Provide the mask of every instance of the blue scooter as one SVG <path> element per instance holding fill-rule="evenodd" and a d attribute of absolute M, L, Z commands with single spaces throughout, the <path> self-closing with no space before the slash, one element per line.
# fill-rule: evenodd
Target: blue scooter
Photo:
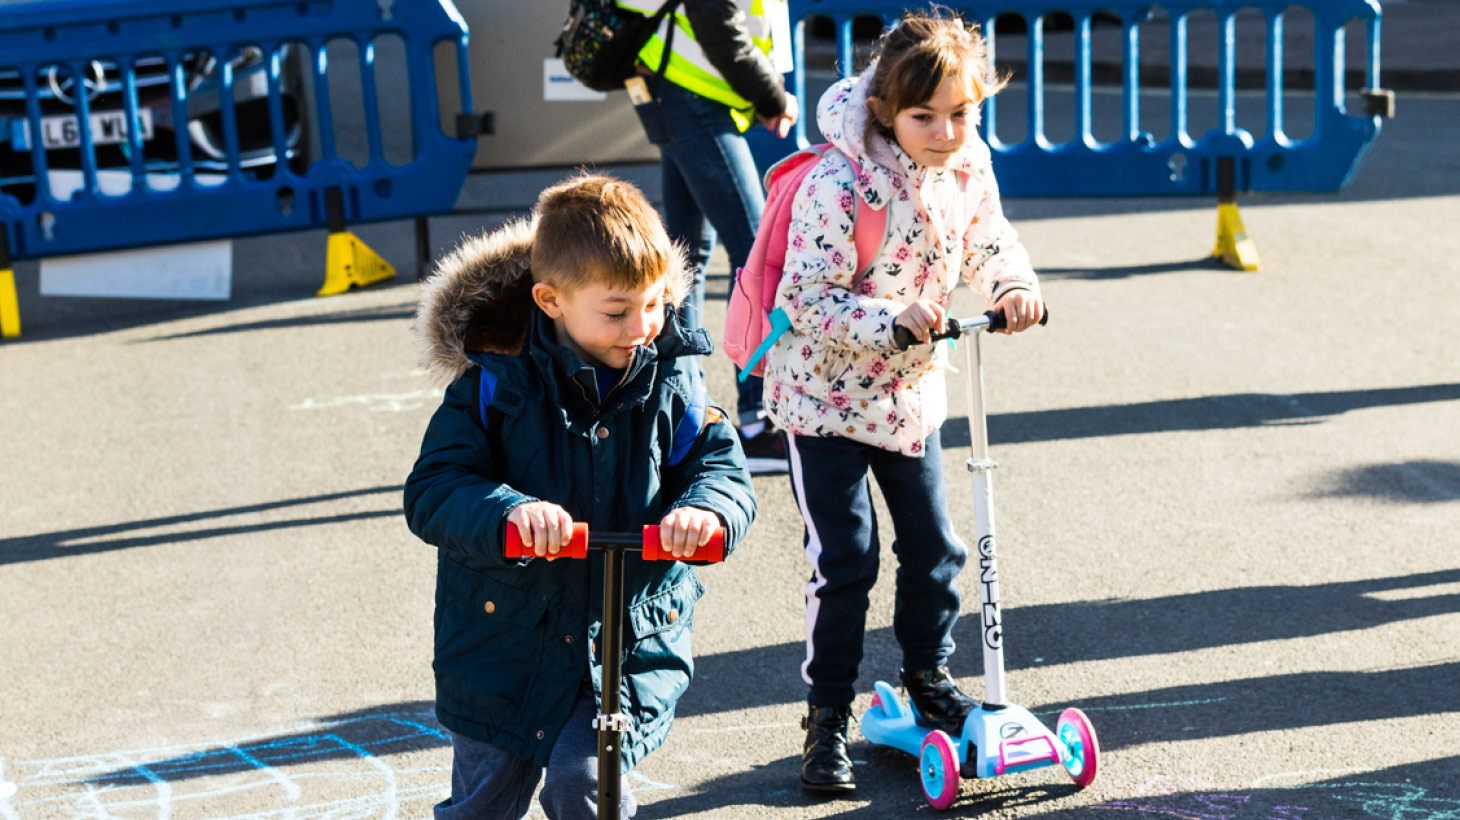
<path fill-rule="evenodd" d="M 923 793 L 933 809 L 946 810 L 957 800 L 960 777 L 988 778 L 1060 764 L 1081 789 L 1093 782 L 1099 771 L 1099 746 L 1094 727 L 1083 712 L 1075 708 L 1064 709 L 1052 731 L 1025 708 L 1006 702 L 999 583 L 996 561 L 991 472 L 997 464 L 989 458 L 979 332 L 1003 329 L 1005 319 L 1001 312 L 990 311 L 976 318 L 947 320 L 947 331 L 932 334 L 932 340 L 970 336 L 971 341 L 964 345 L 971 451 L 967 466 L 973 477 L 985 683 L 984 701 L 967 717 L 958 738 L 921 724 L 914 705 L 900 698 L 889 684 L 877 680 L 871 706 L 861 717 L 861 733 L 872 743 L 901 750 L 918 758 Z M 898 326 L 897 341 L 902 350 L 917 342 L 911 333 Z M 1040 324 L 1048 321 L 1047 311 Z"/>

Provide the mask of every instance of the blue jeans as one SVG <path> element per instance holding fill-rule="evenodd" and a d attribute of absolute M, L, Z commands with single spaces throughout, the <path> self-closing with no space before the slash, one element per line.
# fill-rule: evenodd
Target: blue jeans
<path fill-rule="evenodd" d="M 746 263 L 765 204 L 759 173 L 746 140 L 737 130 L 726 106 L 702 97 L 657 76 L 644 77 L 654 99 L 634 108 L 650 142 L 660 147 L 665 224 L 670 239 L 684 245 L 691 254 L 694 282 L 687 304 L 689 325 L 699 327 L 703 314 L 705 271 L 717 240 L 724 242 L 733 276 Z M 737 383 L 737 408 L 742 424 L 763 417 L 762 378 L 752 377 Z"/>
<path fill-rule="evenodd" d="M 807 657 L 801 669 L 810 689 L 807 701 L 814 706 L 850 706 L 863 648 L 868 596 L 880 569 L 877 525 L 867 476 L 869 471 L 876 479 L 892 518 L 897 561 L 893 629 L 902 652 L 904 669 L 923 670 L 944 664 L 954 651 L 952 632 L 960 611 L 960 595 L 954 581 L 966 562 L 967 551 L 948 518 L 939 431 L 927 438 L 923 458 L 910 457 L 848 439 L 787 436 L 792 488 L 805 524 L 805 550 L 814 571 L 807 588 Z"/>
<path fill-rule="evenodd" d="M 435 820 L 477 820 L 481 818 L 499 818 L 517 820 L 526 816 L 535 790 L 544 773 L 543 768 L 484 742 L 453 733 L 452 790 L 450 798 L 435 807 Z M 591 820 L 597 817 L 597 734 L 592 725 L 597 710 L 591 688 L 579 693 L 568 722 L 556 742 L 551 753 L 539 801 L 549 820 Z M 625 779 L 621 784 L 621 817 L 631 819 L 637 808 Z"/>

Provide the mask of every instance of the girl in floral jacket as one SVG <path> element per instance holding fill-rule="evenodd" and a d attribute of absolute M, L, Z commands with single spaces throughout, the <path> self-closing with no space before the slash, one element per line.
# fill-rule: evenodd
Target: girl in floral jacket
<path fill-rule="evenodd" d="M 974 702 L 959 692 L 946 667 L 961 601 L 954 582 L 967 554 L 947 517 L 939 435 L 946 413 L 943 346 L 923 344 L 899 352 L 892 337 L 898 324 L 925 342 L 931 330 L 942 330 L 953 290 L 961 277 L 1006 315 L 1010 333 L 1030 328 L 1043 315 L 1039 287 L 1027 253 L 1002 213 L 989 150 L 975 132 L 979 103 L 1002 86 L 991 75 L 983 38 L 959 19 L 913 12 L 883 37 L 878 58 L 864 73 L 833 85 L 820 100 L 817 124 L 833 146 L 797 191 L 777 305 L 791 317 L 792 327 L 767 355 L 765 398 L 770 416 L 788 435 L 792 484 L 805 524 L 805 547 L 813 572 L 807 591 L 807 656 L 801 671 L 811 690 L 800 781 L 808 790 L 845 791 L 855 787 L 846 747 L 847 722 L 861 655 L 868 596 L 878 570 L 878 545 L 867 473 L 875 475 L 893 518 L 898 561 L 894 632 L 903 651 L 902 682 L 926 722 L 957 735 Z M 872 209 L 886 209 L 887 235 L 875 263 L 859 272 L 853 226 L 859 197 Z"/>

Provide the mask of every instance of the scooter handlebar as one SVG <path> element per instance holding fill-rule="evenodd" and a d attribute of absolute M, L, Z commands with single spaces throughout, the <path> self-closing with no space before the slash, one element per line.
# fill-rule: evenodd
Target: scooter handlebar
<path fill-rule="evenodd" d="M 589 535 L 587 523 L 574 523 L 568 544 L 560 549 L 554 558 L 586 558 L 589 547 Z M 519 529 L 513 522 L 507 522 L 504 555 L 509 559 L 516 559 L 536 557 L 532 548 L 525 546 Z"/>
<path fill-rule="evenodd" d="M 643 560 L 656 561 L 683 560 L 688 563 L 705 564 L 722 562 L 725 556 L 724 529 L 717 527 L 706 544 L 700 547 L 689 558 L 677 559 L 663 546 L 658 525 L 645 525 L 640 534 L 616 533 L 601 533 L 590 536 L 587 523 L 574 523 L 569 544 L 562 548 L 554 558 L 585 559 L 589 550 L 617 546 L 640 552 Z M 517 525 L 509 523 L 506 528 L 504 555 L 509 559 L 536 557 L 533 549 L 525 546 Z"/>
<path fill-rule="evenodd" d="M 707 564 L 723 562 L 725 556 L 724 533 L 723 528 L 716 528 L 705 545 L 698 547 L 688 559 L 677 559 L 663 546 L 658 525 L 645 525 L 643 528 L 642 555 L 643 560 L 684 560 L 690 563 Z"/>
<path fill-rule="evenodd" d="M 988 310 L 980 316 L 962 319 L 950 318 L 946 320 L 946 328 L 943 332 L 934 331 L 930 333 L 929 343 L 948 338 L 959 338 L 965 333 L 982 329 L 990 333 L 1007 328 L 1007 319 L 1002 311 Z M 894 330 L 894 342 L 898 350 L 906 350 L 920 342 L 911 331 L 902 325 L 895 325 Z M 1047 306 L 1038 324 L 1047 325 L 1049 318 L 1049 312 Z"/>

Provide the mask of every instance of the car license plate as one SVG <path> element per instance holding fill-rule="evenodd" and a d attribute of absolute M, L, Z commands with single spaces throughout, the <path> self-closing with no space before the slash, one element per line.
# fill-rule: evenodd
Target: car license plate
<path fill-rule="evenodd" d="M 42 144 L 47 150 L 77 148 L 81 143 L 79 117 L 71 115 L 41 117 Z M 91 137 L 94 145 L 125 143 L 128 139 L 127 117 L 125 110 L 91 112 L 89 116 Z M 137 110 L 141 140 L 145 142 L 153 137 L 153 123 L 151 110 L 144 108 Z M 29 136 L 29 121 L 22 120 L 14 141 L 19 149 L 28 150 L 31 144 Z"/>

